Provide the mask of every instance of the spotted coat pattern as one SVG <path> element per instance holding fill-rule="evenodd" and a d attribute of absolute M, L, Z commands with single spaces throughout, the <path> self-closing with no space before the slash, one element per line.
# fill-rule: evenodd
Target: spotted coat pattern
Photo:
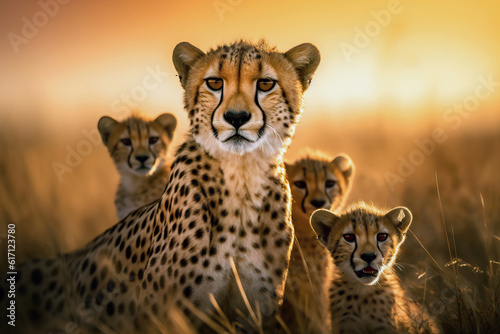
<path fill-rule="evenodd" d="M 138 112 L 134 112 L 131 116 L 124 120 L 119 122 L 108 116 L 103 116 L 98 123 L 98 127 L 103 143 L 106 147 L 120 175 L 120 181 L 115 198 L 115 203 L 118 219 L 123 219 L 132 211 L 157 199 L 163 194 L 170 171 L 170 164 L 167 158 L 167 152 L 172 140 L 177 121 L 173 115 L 168 113 L 161 114 L 154 120 L 149 120 Z"/>
<path fill-rule="evenodd" d="M 293 228 L 291 221 L 289 186 L 285 178 L 282 156 L 292 136 L 302 110 L 302 93 L 306 89 L 319 62 L 319 52 L 310 44 L 302 44 L 282 54 L 262 43 L 256 45 L 242 41 L 204 53 L 188 43 L 180 43 L 174 51 L 174 62 L 185 91 L 185 106 L 189 116 L 190 126 L 186 140 L 178 149 L 172 166 L 167 188 L 159 200 L 136 210 L 81 249 L 55 258 L 30 262 L 19 268 L 17 279 L 19 309 L 18 320 L 22 325 L 21 332 L 75 332 L 80 330 L 127 333 L 131 332 L 152 333 L 169 330 L 183 317 L 202 333 L 207 331 L 207 325 L 198 316 L 200 311 L 210 317 L 216 303 L 232 323 L 238 322 L 242 327 L 253 326 L 244 322 L 249 312 L 238 287 L 240 282 L 250 305 L 262 320 L 261 327 L 267 331 L 276 328 L 275 315 L 280 311 L 292 242 Z M 245 114 L 245 125 L 234 118 L 234 113 Z M 215 91 L 208 86 L 222 81 L 224 86 Z"/>
<path fill-rule="evenodd" d="M 409 298 L 402 288 L 398 278 L 392 269 L 399 247 L 403 243 L 406 232 L 411 224 L 412 216 L 408 208 L 400 207 L 386 212 L 360 202 L 350 206 L 344 214 L 338 216 L 326 210 L 317 210 L 311 218 L 311 224 L 317 235 L 320 242 L 333 256 L 332 280 L 329 290 L 332 333 L 439 333 L 439 329 L 430 315 L 419 305 Z"/>
<path fill-rule="evenodd" d="M 285 291 L 285 299 L 282 312 L 282 316 L 289 327 L 294 329 L 294 333 L 329 333 L 329 320 L 328 301 L 326 290 L 329 282 L 329 269 L 332 265 L 328 251 L 317 242 L 316 236 L 309 223 L 309 219 L 314 210 L 320 208 L 330 209 L 336 212 L 341 209 L 351 189 L 354 175 L 354 165 L 349 157 L 343 154 L 333 158 L 322 152 L 307 150 L 292 164 L 286 164 L 287 177 L 290 184 L 292 195 L 292 220 L 295 232 L 295 240 L 291 255 L 290 266 Z"/>

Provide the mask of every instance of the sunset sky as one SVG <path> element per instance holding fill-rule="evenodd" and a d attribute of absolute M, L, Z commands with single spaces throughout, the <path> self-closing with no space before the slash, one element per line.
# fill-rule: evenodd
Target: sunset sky
<path fill-rule="evenodd" d="M 203 50 L 240 38 L 255 40 L 264 38 L 284 51 L 303 42 L 312 42 L 321 50 L 322 60 L 312 86 L 306 96 L 306 107 L 314 113 L 324 112 L 339 113 L 345 110 L 369 111 L 388 106 L 399 112 L 412 113 L 430 105 L 442 109 L 471 95 L 479 83 L 478 78 L 490 76 L 500 82 L 500 5 L 495 1 L 445 0 L 437 1 L 265 1 L 259 0 L 169 1 L 165 0 L 125 1 L 73 0 L 54 8 L 55 0 L 3 2 L 1 6 L 0 79 L 0 109 L 2 113 L 10 111 L 28 118 L 38 111 L 37 119 L 94 117 L 105 113 L 119 117 L 112 107 L 126 94 L 142 83 L 149 70 L 156 69 L 165 74 L 160 77 L 159 85 L 137 103 L 137 107 L 154 115 L 167 109 L 179 115 L 182 111 L 182 92 L 171 61 L 172 49 L 180 41 L 188 41 Z M 496 91 L 484 104 L 497 104 L 500 94 Z M 42 13 L 42 3 L 53 11 L 52 16 Z M 38 23 L 35 31 L 25 26 Z"/>

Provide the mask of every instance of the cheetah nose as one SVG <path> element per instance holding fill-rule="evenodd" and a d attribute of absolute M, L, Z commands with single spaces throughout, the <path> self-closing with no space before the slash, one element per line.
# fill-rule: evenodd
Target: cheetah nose
<path fill-rule="evenodd" d="M 144 163 L 148 158 L 148 156 L 144 155 L 137 155 L 139 156 L 135 156 L 135 159 L 142 163 Z"/>
<path fill-rule="evenodd" d="M 326 201 L 321 199 L 319 200 L 313 199 L 315 200 L 311 200 L 311 204 L 316 208 L 322 208 L 326 202 Z"/>
<path fill-rule="evenodd" d="M 377 257 L 377 254 L 373 252 L 371 253 L 364 253 L 361 255 L 361 259 L 362 259 L 369 264 Z"/>
<path fill-rule="evenodd" d="M 246 111 L 238 111 L 228 110 L 223 116 L 226 121 L 230 124 L 233 125 L 236 130 L 248 121 L 251 117 L 250 113 Z"/>

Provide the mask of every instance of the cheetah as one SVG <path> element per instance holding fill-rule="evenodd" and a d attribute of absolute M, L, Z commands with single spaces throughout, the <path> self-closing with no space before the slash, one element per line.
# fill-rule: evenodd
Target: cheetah
<path fill-rule="evenodd" d="M 398 332 L 417 333 L 439 333 L 439 329 L 432 318 L 418 305 L 407 296 L 402 288 L 398 278 L 392 269 L 399 248 L 403 242 L 412 220 L 412 213 L 406 207 L 397 207 L 387 212 L 378 209 L 371 205 L 360 202 L 350 206 L 345 213 L 339 216 L 325 209 L 316 210 L 311 217 L 311 225 L 316 234 L 319 242 L 328 250 L 333 258 L 333 278 L 329 289 L 331 318 L 333 333 L 394 333 Z"/>
<path fill-rule="evenodd" d="M 343 154 L 337 156 L 333 159 L 324 153 L 319 151 L 306 150 L 293 164 L 286 164 L 287 177 L 290 184 L 292 196 L 292 220 L 294 227 L 296 240 L 293 246 L 288 276 L 285 289 L 285 300 L 283 305 L 282 316 L 287 325 L 299 333 L 325 333 L 329 331 L 328 322 L 323 321 L 328 318 L 326 286 L 329 281 L 327 275 L 331 260 L 326 249 L 318 244 L 315 233 L 310 227 L 309 218 L 315 209 L 324 208 L 336 211 L 341 209 L 351 189 L 354 176 L 354 164 L 348 156 Z"/>
<path fill-rule="evenodd" d="M 148 120 L 139 113 L 135 113 L 123 121 L 119 122 L 108 116 L 101 117 L 98 123 L 98 128 L 103 143 L 106 147 L 120 174 L 120 181 L 115 198 L 115 204 L 119 220 L 123 219 L 132 211 L 157 199 L 162 195 L 170 172 L 170 167 L 167 161 L 167 151 L 173 138 L 174 131 L 178 122 L 172 114 L 166 113 L 160 115 L 154 120 Z"/>
<path fill-rule="evenodd" d="M 148 325 L 158 325 L 151 332 L 168 331 L 172 307 L 185 315 L 199 332 L 219 331 L 213 319 L 221 312 L 232 325 L 244 329 L 256 323 L 266 332 L 276 329 L 281 305 L 293 238 L 289 184 L 285 178 L 283 155 L 290 142 L 302 112 L 303 93 L 309 86 L 320 59 L 319 50 L 311 44 L 302 44 L 282 53 L 262 42 L 237 41 L 205 52 L 186 42 L 176 45 L 173 54 L 173 61 L 184 91 L 184 103 L 189 119 L 189 133 L 176 152 L 165 191 L 158 200 L 134 211 L 81 249 L 54 258 L 30 262 L 18 268 L 18 321 L 23 327 L 32 326 L 30 332 L 74 332 L 82 328 L 91 331 L 130 333 L 138 332 L 145 333 Z"/>

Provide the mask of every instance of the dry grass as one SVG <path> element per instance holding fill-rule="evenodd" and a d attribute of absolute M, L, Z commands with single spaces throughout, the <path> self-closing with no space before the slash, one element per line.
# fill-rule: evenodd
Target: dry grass
<path fill-rule="evenodd" d="M 409 207 L 414 216 L 412 228 L 398 258 L 397 271 L 414 298 L 424 303 L 446 332 L 495 332 L 500 325 L 500 120 L 493 112 L 487 117 L 479 111 L 465 121 L 462 127 L 453 131 L 438 118 L 420 122 L 410 119 L 390 119 L 386 116 L 349 118 L 332 115 L 316 120 L 305 116 L 287 156 L 291 160 L 303 146 L 319 148 L 331 154 L 345 152 L 351 156 L 358 168 L 350 200 L 372 201 L 379 206 L 391 207 L 401 205 Z M 33 124 L 27 129 L 17 124 L 11 124 L 5 116 L 0 123 L 0 224 L 1 247 L 5 247 L 4 238 L 7 224 L 16 223 L 17 261 L 51 255 L 80 247 L 115 222 L 113 199 L 118 178 L 103 146 L 94 146 L 92 152 L 60 182 L 51 167 L 53 161 L 63 162 L 66 154 L 65 146 L 75 147 L 84 138 L 79 130 L 66 134 L 56 128 L 37 128 Z M 417 147 L 413 141 L 427 139 L 434 128 L 443 128 L 449 137 L 434 150 L 414 172 L 391 190 L 384 178 L 385 171 L 397 172 L 399 156 L 407 158 Z M 93 129 L 97 118 L 81 126 L 81 129 Z M 259 322 L 259 314 L 253 314 L 251 321 Z M 0 264 L 5 267 L 5 257 L 1 258 Z"/>

